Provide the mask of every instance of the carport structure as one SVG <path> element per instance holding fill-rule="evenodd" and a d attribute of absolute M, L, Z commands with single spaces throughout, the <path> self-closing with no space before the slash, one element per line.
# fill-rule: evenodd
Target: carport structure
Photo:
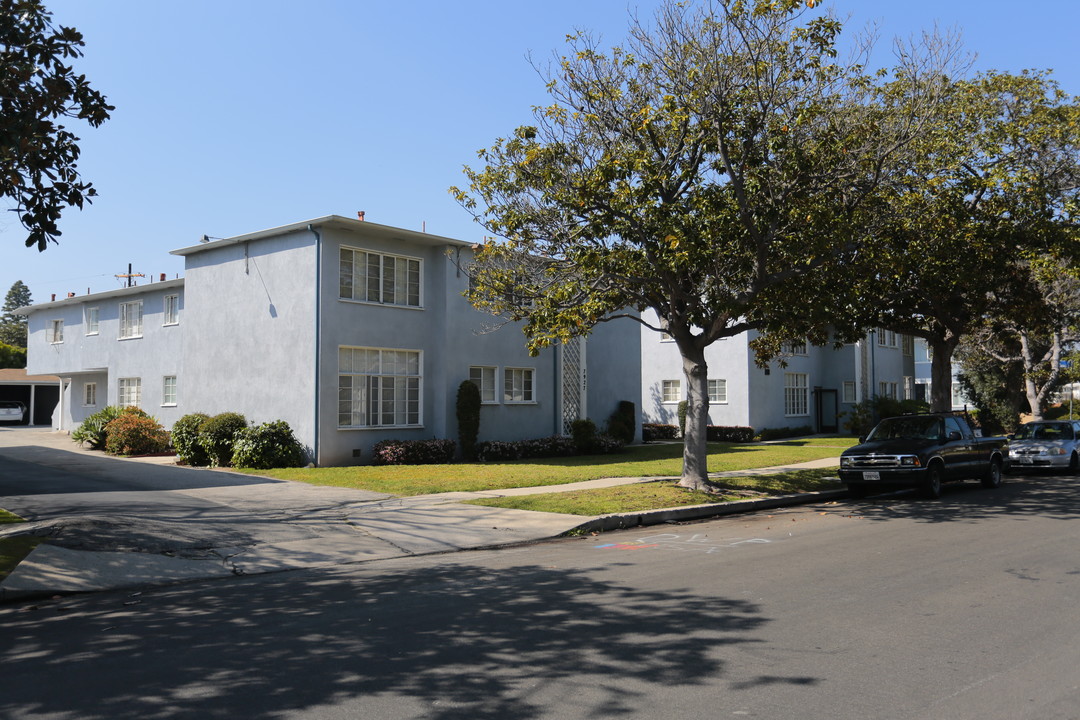
<path fill-rule="evenodd" d="M 9 369 L 0 369 L 0 400 L 12 400 L 24 402 L 29 412 L 28 425 L 51 425 L 53 415 L 60 398 L 60 377 L 45 375 L 28 375 L 25 369 Z"/>

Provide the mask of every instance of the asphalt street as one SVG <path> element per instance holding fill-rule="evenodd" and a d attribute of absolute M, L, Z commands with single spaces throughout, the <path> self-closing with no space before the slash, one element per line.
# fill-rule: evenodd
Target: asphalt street
<path fill-rule="evenodd" d="M 923 501 L 909 494 L 603 534 L 502 549 L 384 560 L 363 564 L 189 584 L 134 593 L 113 592 L 0 607 L 0 662 L 5 680 L 0 716 L 14 720 L 241 717 L 258 719 L 401 718 L 820 718 L 857 720 L 1077 718 L 1080 714 L 1080 555 L 1080 491 L 1074 478 L 1012 478 L 997 491 L 970 484 L 948 487 L 941 501 Z"/>

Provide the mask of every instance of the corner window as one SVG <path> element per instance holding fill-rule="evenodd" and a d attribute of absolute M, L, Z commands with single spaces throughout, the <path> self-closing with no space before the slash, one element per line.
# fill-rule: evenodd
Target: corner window
<path fill-rule="evenodd" d="M 91 382 L 89 383 L 84 383 L 83 390 L 83 406 L 87 407 L 96 406 L 96 383 Z"/>
<path fill-rule="evenodd" d="M 63 335 L 64 321 L 61 319 L 55 319 L 50 321 L 46 334 L 47 341 L 51 344 L 58 344 L 63 342 Z"/>
<path fill-rule="evenodd" d="M 534 371 L 530 368 L 504 368 L 504 402 L 511 403 L 530 403 L 535 402 L 534 385 Z"/>
<path fill-rule="evenodd" d="M 120 313 L 119 324 L 120 330 L 119 335 L 120 339 L 138 338 L 142 336 L 143 302 L 139 300 L 137 301 L 122 303 L 119 306 Z"/>
<path fill-rule="evenodd" d="M 339 393 L 338 428 L 395 427 L 421 426 L 420 404 L 422 375 L 419 351 L 353 347 L 339 347 Z"/>
<path fill-rule="evenodd" d="M 176 376 L 163 376 L 162 406 L 175 406 L 177 403 L 177 380 Z"/>
<path fill-rule="evenodd" d="M 727 388 L 726 379 L 708 379 L 708 397 L 710 403 L 725 404 L 728 402 L 727 393 Z"/>
<path fill-rule="evenodd" d="M 85 308 L 84 316 L 85 334 L 88 335 L 95 335 L 99 334 L 99 308 L 95 307 Z"/>
<path fill-rule="evenodd" d="M 339 254 L 339 298 L 383 304 L 413 307 L 421 307 L 421 260 L 414 258 L 376 253 L 341 247 Z"/>
<path fill-rule="evenodd" d="M 800 356 L 807 356 L 807 344 L 805 340 L 794 342 L 784 343 L 782 346 L 782 353 L 787 355 Z"/>
<path fill-rule="evenodd" d="M 163 312 L 163 325 L 177 325 L 179 322 L 179 295 L 168 295 L 164 297 Z"/>
<path fill-rule="evenodd" d="M 118 383 L 118 404 L 122 406 L 141 406 L 141 378 L 119 378 Z"/>
<path fill-rule="evenodd" d="M 785 373 L 785 416 L 808 416 L 808 375 L 804 373 Z"/>
<path fill-rule="evenodd" d="M 496 391 L 496 367 L 478 366 L 473 366 L 469 368 L 469 380 L 475 384 L 479 389 L 482 403 L 487 404 L 497 404 L 498 402 Z"/>
<path fill-rule="evenodd" d="M 663 403 L 678 403 L 681 399 L 681 380 L 663 380 L 661 387 L 661 395 Z"/>

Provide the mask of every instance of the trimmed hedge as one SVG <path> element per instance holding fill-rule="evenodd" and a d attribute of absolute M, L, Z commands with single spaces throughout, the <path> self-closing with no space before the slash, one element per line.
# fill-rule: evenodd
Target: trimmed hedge
<path fill-rule="evenodd" d="M 409 465 L 432 464 L 447 464 L 453 462 L 456 454 L 456 444 L 453 440 L 445 439 L 432 439 L 428 440 L 385 440 L 376 443 L 373 448 L 373 465 Z"/>
<path fill-rule="evenodd" d="M 714 442 L 748 443 L 754 441 L 754 429 L 750 427 L 740 426 L 710 426 L 706 428 L 707 441 Z"/>
<path fill-rule="evenodd" d="M 465 380 L 459 385 L 456 402 L 456 415 L 458 423 L 458 437 L 464 459 L 471 460 L 475 458 L 480 422 L 480 414 L 482 403 L 480 390 L 475 383 L 470 380 Z"/>
<path fill-rule="evenodd" d="M 677 439 L 679 434 L 679 429 L 675 425 L 651 423 L 642 423 L 642 437 L 644 442 L 648 442 L 658 440 L 670 440 Z"/>
<path fill-rule="evenodd" d="M 236 434 L 231 462 L 232 466 L 260 469 L 298 467 L 304 465 L 305 453 L 303 448 L 286 421 L 278 420 L 251 427 L 246 427 Z"/>
<path fill-rule="evenodd" d="M 211 417 L 204 413 L 191 413 L 185 415 L 175 422 L 172 429 L 171 441 L 179 461 L 192 466 L 205 466 L 210 464 L 209 457 L 199 441 L 199 427 Z"/>
<path fill-rule="evenodd" d="M 763 441 L 780 439 L 814 434 L 813 426 L 805 425 L 805 426 L 771 428 L 763 428 L 760 432 L 759 439 Z"/>
<path fill-rule="evenodd" d="M 222 467 L 228 466 L 232 459 L 234 446 L 237 434 L 248 427 L 247 419 L 241 414 L 232 412 L 224 412 L 205 420 L 199 427 L 198 436 L 199 443 L 207 455 L 212 465 Z"/>
<path fill-rule="evenodd" d="M 607 426 L 607 434 L 617 439 L 625 445 L 632 443 L 635 438 L 636 422 L 635 405 L 632 401 L 619 401 L 617 408 L 608 419 Z"/>

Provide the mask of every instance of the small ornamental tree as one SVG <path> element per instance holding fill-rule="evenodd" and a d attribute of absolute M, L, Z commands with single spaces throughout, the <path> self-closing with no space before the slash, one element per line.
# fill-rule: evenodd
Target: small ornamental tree
<path fill-rule="evenodd" d="M 476 445 L 478 439 L 482 401 L 480 391 L 474 382 L 467 380 L 461 383 L 458 389 L 456 405 L 456 410 L 458 425 L 458 436 L 463 458 L 469 461 L 476 459 Z"/>
<path fill-rule="evenodd" d="M 482 168 L 465 168 L 470 187 L 451 191 L 496 238 L 478 247 L 470 271 L 472 304 L 511 321 L 522 320 L 530 351 L 587 334 L 597 323 L 625 317 L 671 336 L 682 357 L 688 404 L 681 485 L 706 487 L 707 346 L 749 330 L 801 336 L 824 343 L 828 326 L 847 328 L 855 340 L 848 269 L 880 217 L 879 209 L 913 139 L 933 124 L 941 77 L 952 57 L 950 46 L 932 37 L 924 48 L 907 48 L 894 74 L 869 74 L 861 56 L 845 63 L 836 58 L 841 23 L 829 15 L 812 16 L 816 0 L 665 1 L 650 26 L 634 21 L 625 45 L 607 50 L 586 33 L 569 36 L 569 51 L 547 71 L 553 104 L 535 110 L 535 124 L 518 128 L 479 154 Z M 762 358 L 776 351 L 762 343 Z"/>

